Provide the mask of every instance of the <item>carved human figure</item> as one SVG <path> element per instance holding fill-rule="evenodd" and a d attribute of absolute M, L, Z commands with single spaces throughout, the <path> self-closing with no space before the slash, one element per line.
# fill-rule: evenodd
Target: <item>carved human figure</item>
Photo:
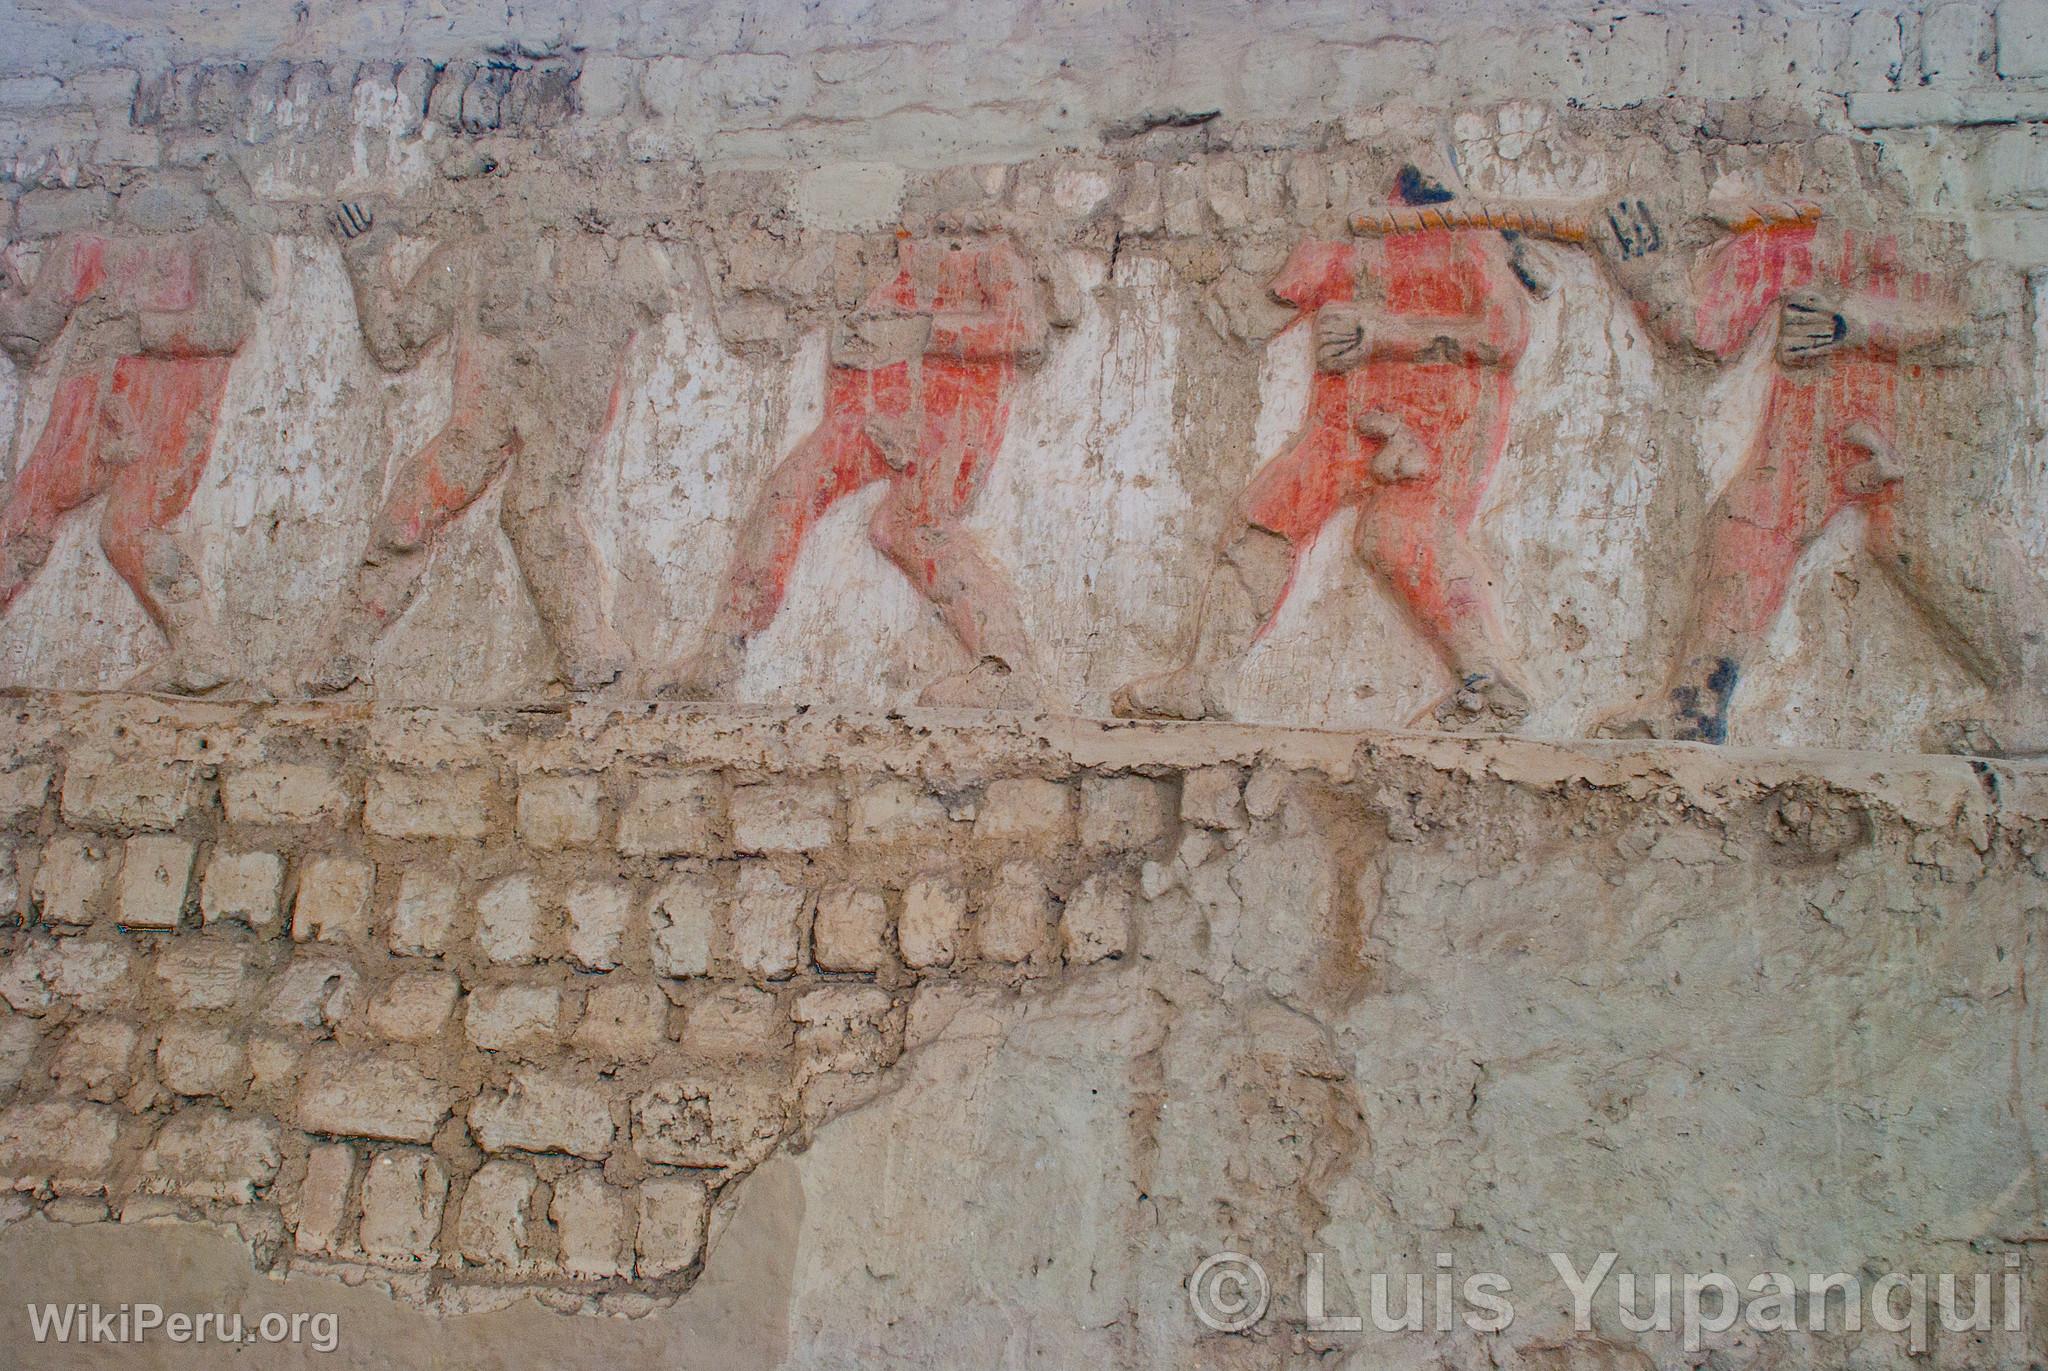
<path fill-rule="evenodd" d="M 136 677 L 135 685 L 186 691 L 211 690 L 236 676 L 239 660 L 212 621 L 193 565 L 168 527 L 190 504 L 206 465 L 231 364 L 255 325 L 258 305 L 273 289 L 268 238 L 244 228 L 227 202 L 197 179 L 158 175 L 123 189 L 106 226 L 61 234 L 43 245 L 32 280 L 9 279 L 0 296 L 0 346 L 24 370 L 57 351 L 57 376 L 48 415 L 0 510 L 0 609 L 13 604 L 45 564 L 63 516 L 105 495 L 99 530 L 101 551 L 169 642 L 168 656 Z"/>
<path fill-rule="evenodd" d="M 1995 692 L 2017 689 L 2021 667 L 2019 638 L 1981 611 L 1982 588 L 1963 585 L 1932 557 L 1916 555 L 1895 515 L 1906 466 L 1898 449 L 1900 426 L 1928 370 L 1966 362 L 1969 328 L 1958 303 L 1924 268 L 1906 261 L 1893 237 L 1830 224 L 1810 206 L 1721 206 L 1713 212 L 1725 233 L 1680 273 L 1656 261 L 1665 235 L 1639 201 L 1615 227 L 1607 249 L 1657 337 L 1719 361 L 1734 357 L 1762 328 L 1776 327 L 1776 339 L 1761 416 L 1736 471 L 1709 511 L 1695 591 L 1661 709 L 1604 722 L 1606 733 L 1722 743 L 1745 666 L 1783 606 L 1798 559 L 1842 513 L 1865 510 L 1864 546 L 1944 642 Z M 1975 724 L 1958 723 L 1947 742 L 1982 747 Z"/>
<path fill-rule="evenodd" d="M 879 481 L 889 487 L 868 525 L 869 541 L 932 603 L 971 659 L 968 668 L 930 684 L 920 698 L 925 704 L 1027 707 L 1040 703 L 1040 685 L 1025 627 L 1010 585 L 963 522 L 986 483 L 1002 443 L 1019 377 L 1044 357 L 1050 326 L 1038 279 L 1012 240 L 999 232 L 897 238 L 895 272 L 876 286 L 833 341 L 823 419 L 777 464 L 744 520 L 702 644 L 658 690 L 683 699 L 727 698 L 743 665 L 745 642 L 768 627 L 782 605 L 805 537 L 834 504 Z"/>
<path fill-rule="evenodd" d="M 1525 717 L 1530 703 L 1500 627 L 1491 571 L 1469 538 L 1470 526 L 1505 445 L 1514 394 L 1513 373 L 1527 342 L 1530 272 L 1511 242 L 1495 230 L 1458 228 L 1399 233 L 1350 241 L 1305 241 L 1269 288 L 1313 328 L 1315 371 L 1305 426 L 1290 446 L 1261 469 L 1236 501 L 1199 605 L 1193 646 L 1182 666 L 1119 689 L 1112 704 L 1119 715 L 1194 719 L 1221 715 L 1218 672 L 1235 663 L 1272 624 L 1305 555 L 1332 516 L 1355 506 L 1354 554 L 1382 577 L 1458 679 L 1458 685 L 1427 711 L 1449 726 L 1511 727 Z M 1395 204 L 1434 203 L 1450 197 L 1409 168 L 1402 173 Z"/>
<path fill-rule="evenodd" d="M 578 492 L 584 466 L 619 414 L 628 349 L 640 331 L 673 309 L 667 263 L 646 239 L 608 237 L 570 226 L 522 223 L 515 205 L 497 222 L 458 226 L 459 234 L 440 239 L 404 280 L 394 280 L 386 255 L 395 235 L 370 208 L 347 203 L 332 214 L 369 355 L 385 371 L 410 370 L 437 342 L 448 342 L 452 365 L 450 416 L 422 448 L 401 457 L 368 542 L 304 684 L 315 691 L 340 691 L 364 676 L 375 642 L 413 603 L 434 540 L 502 474 L 506 477 L 500 520 L 558 657 L 561 679 L 574 690 L 602 687 L 626 670 L 632 655 L 604 612 L 604 560 L 582 516 Z"/>

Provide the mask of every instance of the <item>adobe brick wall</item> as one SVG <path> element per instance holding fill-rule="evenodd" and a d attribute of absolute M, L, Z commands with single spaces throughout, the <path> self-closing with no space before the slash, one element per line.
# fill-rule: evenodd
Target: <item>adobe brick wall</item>
<path fill-rule="evenodd" d="M 322 1309 L 322 1272 L 392 1290 L 477 1356 L 518 1300 L 647 1320 L 632 1334 L 533 1333 L 575 1359 L 702 1336 L 740 1284 L 766 1300 L 741 1325 L 791 1329 L 787 1365 L 831 1365 L 873 1314 L 840 1262 L 908 1263 L 887 1308 L 903 1349 L 979 1348 L 947 1290 L 1025 1242 L 1090 1260 L 1115 1283 L 1005 1290 L 1002 1304 L 1046 1319 L 1062 1355 L 1143 1361 L 1210 1343 L 1163 1304 L 1202 1250 L 1257 1250 L 1273 1260 L 1285 1346 L 1299 1347 L 1300 1234 L 1363 1272 L 1401 1232 L 1541 1286 L 1515 1228 L 1681 1264 L 1752 1239 L 1801 1264 L 1857 1244 L 1912 1269 L 1978 1269 L 2023 1225 L 2042 1026 L 2018 992 L 2035 968 L 2048 771 L 1961 760 L 1324 734 L 1231 726 L 680 711 L 217 706 L 115 696 L 15 696 L 6 728 L 11 922 L 0 967 L 7 1098 L 0 1120 L 11 1260 L 105 1250 L 104 1286 L 172 1217 L 220 1224 L 283 1286 L 256 1306 Z M 974 1257 L 960 1270 L 874 1169 L 902 1165 L 915 1194 L 972 1211 Z M 1777 1191 L 1775 1177 L 1867 1172 L 1862 1156 L 1887 1157 L 1875 1189 Z M 1578 1195 L 1571 1179 L 1616 1145 L 1650 1172 Z M 49 1224 L 132 1228 L 128 1245 L 94 1250 Z M 1059 1216 L 1077 1176 L 1093 1191 L 1079 1226 Z M 1008 1172 L 1013 1146 L 1042 1162 Z"/>
<path fill-rule="evenodd" d="M 2041 1244 L 2048 769 L 2048 708 L 2048 3 L 1561 5 L 880 0 L 870 4 L 20 0 L 0 21 L 0 417 L 10 444 L 0 499 L 63 491 L 0 525 L 0 976 L 0 1348 L 28 1348 L 28 1300 L 342 1315 L 342 1362 L 371 1366 L 1398 1366 L 1563 1371 L 1927 1365 L 1909 1333 L 1639 1333 L 1608 1309 L 1577 1330 L 1547 1251 L 1643 1273 L 1893 1271 L 2029 1278 L 2016 1326 L 1933 1334 L 1935 1364 L 2032 1369 L 2048 1322 Z M 1499 450 L 1466 444 L 1461 498 L 1373 412 L 1340 415 L 1390 523 L 1359 493 L 1277 557 L 1259 477 L 1315 427 L 1329 323 L 1399 332 L 1378 217 L 1408 180 L 1459 210 L 1549 217 L 1535 232 L 1473 231 L 1438 247 L 1492 267 L 1487 337 L 1431 343 L 1500 384 Z M 869 375 L 959 360 L 911 329 L 949 290 L 998 321 L 997 439 L 973 461 L 924 407 L 882 414 Z M 1435 1271 L 1511 1278 L 1516 1324 L 1389 1334 L 1314 1326 L 1311 1271 L 1338 1313 L 1364 1311 L 1375 1274 Z M 1722 543 L 1813 505 L 1738 666 L 1698 663 L 1692 611 Z M 1717 347 L 1672 324 L 1734 314 L 1757 278 L 1709 265 L 1739 235 L 1807 231 L 1826 267 Z M 867 462 L 791 553 L 749 568 L 735 552 L 816 487 L 784 467 L 824 417 Z M 1252 1335 L 1207 1330 L 1188 1307 L 1189 1273 L 1222 1250 L 1265 1264 L 1274 1304 Z M 1210 640 L 1235 641 L 1179 698 L 1135 701 L 1189 724 L 1110 719 Z M 376 314 L 377 288 L 456 280 L 448 327 Z M 1281 299 L 1291 266 L 1349 253 L 1354 300 Z M 1797 357 L 1795 325 L 1836 310 L 1846 361 Z M 124 1365 L 214 1366 L 215 1350 L 156 1342 Z M 61 326 L 21 303 L 73 266 Z M 33 1365 L 107 1365 L 107 1349 L 39 1347 Z M 742 635 L 729 620 L 771 580 L 784 599 Z M 252 1366 L 334 1365 L 306 1348 L 262 1347 Z M 899 268 L 918 311 L 874 317 Z M 1602 742 L 1615 725 L 1718 741 Z M 1731 508 L 1738 474 L 1787 477 Z M 1814 422 L 1761 435 L 1819 390 Z"/>

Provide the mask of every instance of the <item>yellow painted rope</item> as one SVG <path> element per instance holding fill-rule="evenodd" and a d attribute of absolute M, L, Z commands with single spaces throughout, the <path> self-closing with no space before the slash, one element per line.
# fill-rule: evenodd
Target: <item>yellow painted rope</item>
<path fill-rule="evenodd" d="M 1570 215 L 1523 206 L 1488 204 L 1468 204 L 1393 208 L 1353 213 L 1349 224 L 1355 234 L 1387 236 L 1455 229 L 1483 229 L 1510 231 L 1566 243 L 1583 243 L 1589 234 L 1585 220 Z"/>
<path fill-rule="evenodd" d="M 1483 229 L 1518 232 L 1528 236 L 1581 245 L 1589 238 L 1589 222 L 1581 213 L 1534 206 L 1476 202 L 1470 203 L 1355 211 L 1349 221 L 1354 234 L 1386 236 L 1459 229 Z M 1766 202 L 1749 207 L 1744 217 L 1724 225 L 1729 232 L 1743 232 L 1765 227 L 1814 223 L 1820 218 L 1820 207 L 1810 202 Z"/>

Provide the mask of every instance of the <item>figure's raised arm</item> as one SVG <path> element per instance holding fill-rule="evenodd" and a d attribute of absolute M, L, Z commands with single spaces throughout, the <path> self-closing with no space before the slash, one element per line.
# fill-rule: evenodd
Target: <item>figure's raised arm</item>
<path fill-rule="evenodd" d="M 104 282 L 104 241 L 97 238 L 68 236 L 57 239 L 43 255 L 31 280 L 23 281 L 10 263 L 6 263 L 6 284 L 0 288 L 0 348 L 20 367 L 30 367 L 59 336 L 75 307 L 96 292 Z"/>
<path fill-rule="evenodd" d="M 392 284 L 383 268 L 383 255 L 389 241 L 370 210 L 360 204 L 339 205 L 329 218 L 334 230 L 343 241 L 343 262 L 349 276 L 365 343 L 374 361 L 386 371 L 411 369 L 426 350 L 447 333 L 454 322 L 464 288 L 457 251 L 445 244 L 437 247 L 403 285 Z"/>
<path fill-rule="evenodd" d="M 1789 295 L 1811 282 L 1818 207 L 1801 202 L 1709 206 L 1701 213 L 1678 217 L 1639 198 L 1623 198 L 1606 207 L 1592 233 L 1597 256 L 1622 294 L 1630 301 L 1653 341 L 1665 347 L 1722 361 L 1740 352 Z"/>

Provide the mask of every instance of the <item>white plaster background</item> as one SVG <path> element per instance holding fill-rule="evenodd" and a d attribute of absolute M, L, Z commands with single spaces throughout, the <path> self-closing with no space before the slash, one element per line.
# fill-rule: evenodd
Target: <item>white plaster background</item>
<path fill-rule="evenodd" d="M 1302 330 L 1283 332 L 1260 360 L 1256 450 L 1199 470 L 1186 426 L 1202 423 L 1208 386 L 1186 361 L 1188 331 L 1209 327 L 1162 260 L 1128 251 L 1110 281 L 1084 260 L 1084 313 L 1019 390 L 998 466 L 970 522 L 1012 579 L 1061 708 L 1100 714 L 1120 682 L 1167 665 L 1183 644 L 1221 508 L 1300 423 L 1309 372 Z M 1570 737 L 1662 676 L 1674 577 L 1685 577 L 1695 528 L 1657 532 L 1659 482 L 1696 482 L 1699 507 L 1726 478 L 1757 414 L 1767 337 L 1715 382 L 1686 425 L 1659 417 L 1683 401 L 1630 317 L 1582 256 L 1550 250 L 1559 289 L 1535 305 L 1509 445 L 1475 529 L 1499 569 L 1505 617 L 1538 690 L 1530 733 Z M 316 237 L 283 237 L 275 245 L 278 287 L 231 375 L 209 469 L 180 529 L 201 558 L 218 614 L 246 645 L 253 675 L 287 677 L 362 544 L 394 458 L 424 442 L 447 412 L 448 361 L 437 353 L 410 374 L 381 373 L 363 351 L 335 246 Z M 650 663 L 689 649 L 708 615 L 737 520 L 769 467 L 817 418 L 826 361 L 821 337 L 806 342 L 787 366 L 741 359 L 717 339 L 697 265 L 675 249 L 677 312 L 633 348 L 629 401 L 587 476 L 583 497 L 613 566 L 612 609 L 626 636 Z M 1739 700 L 1738 741 L 1909 746 L 1926 718 L 1969 708 L 1981 695 L 1889 586 L 1862 564 L 1852 517 L 1816 547 Z M 835 508 L 806 543 L 783 615 L 751 645 L 740 692 L 747 701 L 898 707 L 963 660 L 950 635 L 864 537 L 878 487 Z M 1347 514 L 1323 534 L 1272 633 L 1251 653 L 1227 698 L 1244 718 L 1342 727 L 1402 725 L 1450 684 L 1446 673 L 1385 592 L 1350 558 Z M 495 490 L 465 514 L 438 547 L 419 602 L 384 641 L 376 666 L 376 692 L 388 699 L 509 699 L 541 691 L 548 675 L 545 642 L 497 519 Z M 97 503 L 69 518 L 45 573 L 0 622 L 0 670 L 10 684 L 116 687 L 163 650 L 160 640 L 96 549 Z M 2048 479 L 2032 446 L 1969 461 L 1995 479 L 1958 482 L 1958 500 L 1982 487 L 2041 567 Z M 14 466 L 33 446 L 55 372 L 0 376 Z M 1941 536 L 1959 547 L 1979 537 L 1963 503 Z M 1921 453 L 1930 481 L 1971 454 Z"/>

